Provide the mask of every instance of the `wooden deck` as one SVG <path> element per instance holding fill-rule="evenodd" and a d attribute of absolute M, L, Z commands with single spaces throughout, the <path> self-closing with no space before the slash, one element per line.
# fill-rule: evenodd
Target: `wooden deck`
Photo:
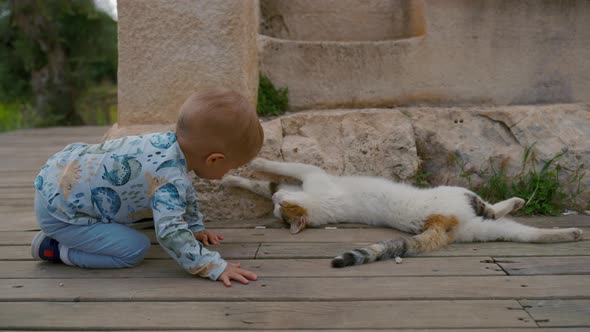
<path fill-rule="evenodd" d="M 274 330 L 405 330 L 523 331 L 583 331 L 590 331 L 590 241 L 550 245 L 502 243 L 458 244 L 427 257 L 405 258 L 402 264 L 383 262 L 345 269 L 329 268 L 330 258 L 355 245 L 398 236 L 399 232 L 387 229 L 349 228 L 307 230 L 298 236 L 291 236 L 281 224 L 272 219 L 208 223 L 208 228 L 220 228 L 226 239 L 224 243 L 214 247 L 227 259 L 236 261 L 259 274 L 259 280 L 246 286 L 236 284 L 226 289 L 222 284 L 190 276 L 166 256 L 157 244 L 153 245 L 146 261 L 137 268 L 116 270 L 87 270 L 31 260 L 30 241 L 38 228 L 32 210 L 33 180 L 37 171 L 51 153 L 74 141 L 97 142 L 107 128 L 85 127 L 20 131 L 0 135 L 0 278 L 0 329 L 19 330 Z M 587 238 L 590 233 L 590 218 L 586 216 L 524 219 L 526 223 L 549 227 L 584 227 Z"/>

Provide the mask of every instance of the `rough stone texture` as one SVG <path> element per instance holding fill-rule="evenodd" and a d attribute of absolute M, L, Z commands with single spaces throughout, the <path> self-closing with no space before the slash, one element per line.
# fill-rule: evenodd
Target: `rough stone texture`
<path fill-rule="evenodd" d="M 268 200 L 248 191 L 231 188 L 225 188 L 220 186 L 220 181 L 213 181 L 203 180 L 195 177 L 193 184 L 197 190 L 200 207 L 206 219 L 210 221 L 219 220 L 239 220 L 255 218 L 263 216 L 272 211 L 272 203 Z M 277 160 L 282 160 L 281 155 L 282 134 L 281 121 L 278 119 L 263 123 L 265 135 L 264 146 L 258 155 L 268 159 Z M 232 174 L 255 178 L 258 177 L 246 166 L 231 172 Z"/>
<path fill-rule="evenodd" d="M 337 111 L 326 112 L 322 111 L 307 112 L 303 114 L 288 116 L 282 119 L 284 138 L 282 148 L 283 159 L 287 161 L 300 162 L 314 164 L 323 168 L 332 174 L 343 175 L 371 175 L 382 176 L 398 180 L 406 180 L 415 174 L 419 164 L 412 126 L 409 118 L 399 111 L 393 110 L 375 110 Z"/>
<path fill-rule="evenodd" d="M 410 37 L 422 35 L 425 31 L 422 0 L 295 0 L 260 0 L 260 33 L 273 37 L 292 40 L 321 41 L 376 41 Z"/>
<path fill-rule="evenodd" d="M 118 91 L 118 120 L 120 126 L 174 123 L 180 106 L 193 91 L 208 86 L 223 86 L 234 89 L 256 103 L 258 80 L 258 66 L 256 48 L 256 38 L 258 25 L 256 0 L 227 0 L 205 1 L 179 0 L 118 1 L 119 54 Z"/>
<path fill-rule="evenodd" d="M 590 102 L 590 30 L 587 23 L 590 18 L 590 1 L 582 0 L 557 1 L 549 0 L 525 0 L 521 1 L 499 0 L 427 0 L 414 2 L 414 16 L 424 18 L 425 33 L 410 34 L 414 38 L 392 39 L 375 29 L 369 36 L 347 35 L 345 29 L 342 36 L 335 35 L 327 28 L 312 35 L 304 27 L 303 13 L 312 17 L 325 16 L 325 22 L 337 27 L 337 23 L 371 18 L 371 5 L 382 5 L 389 2 L 370 2 L 360 1 L 354 9 L 345 10 L 340 14 L 318 11 L 317 1 L 301 0 L 266 0 L 282 17 L 285 26 L 294 29 L 287 34 L 276 27 L 261 31 L 271 36 L 259 35 L 260 68 L 277 86 L 288 86 L 291 108 L 295 110 L 326 108 L 357 108 L 423 104 L 438 105 L 494 104 L 499 105 L 547 103 Z M 405 20 L 408 29 L 419 31 L 409 25 L 421 20 Z M 382 41 L 370 41 L 372 36 Z M 397 13 L 403 8 L 401 1 Z"/>

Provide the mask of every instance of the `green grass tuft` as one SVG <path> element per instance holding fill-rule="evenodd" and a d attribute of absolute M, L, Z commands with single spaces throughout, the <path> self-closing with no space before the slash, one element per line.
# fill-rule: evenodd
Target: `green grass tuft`
<path fill-rule="evenodd" d="M 288 87 L 276 89 L 272 82 L 264 75 L 260 74 L 258 94 L 258 102 L 257 111 L 259 115 L 264 116 L 284 114 L 287 110 L 288 106 Z"/>
<path fill-rule="evenodd" d="M 460 176 L 466 179 L 470 188 L 485 200 L 491 202 L 496 202 L 513 197 L 520 197 L 527 201 L 525 207 L 519 211 L 519 214 L 528 215 L 557 215 L 565 208 L 572 208 L 578 196 L 585 191 L 582 181 L 585 176 L 584 164 L 580 164 L 577 169 L 568 174 L 564 173 L 559 161 L 565 154 L 560 152 L 544 163 L 539 163 L 533 148 L 534 144 L 525 149 L 524 155 L 520 172 L 513 176 L 507 175 L 505 163 L 495 168 L 491 159 L 489 169 L 485 171 L 482 177 L 488 180 L 478 185 L 472 185 L 471 176 L 475 173 L 465 170 L 459 162 L 458 164 L 461 170 Z M 538 165 L 542 166 L 538 171 Z"/>

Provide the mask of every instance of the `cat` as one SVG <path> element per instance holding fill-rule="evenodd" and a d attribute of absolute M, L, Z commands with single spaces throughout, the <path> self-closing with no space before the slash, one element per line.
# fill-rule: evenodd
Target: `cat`
<path fill-rule="evenodd" d="M 343 253 L 332 260 L 332 267 L 344 267 L 399 257 L 412 256 L 437 250 L 453 242 L 496 241 L 530 242 L 541 243 L 577 241 L 582 239 L 582 232 L 579 228 L 545 229 L 526 226 L 504 217 L 526 205 L 523 199 L 515 197 L 491 205 L 469 190 L 461 187 L 443 186 L 431 188 L 419 188 L 377 177 L 347 176 L 333 176 L 318 167 L 306 164 L 278 162 L 257 158 L 250 164 L 255 170 L 294 178 L 301 181 L 301 185 L 281 184 L 264 180 L 254 180 L 236 176 L 227 176 L 222 179 L 222 185 L 228 187 L 239 187 L 273 200 L 274 206 L 274 215 L 290 225 L 290 233 L 295 234 L 306 228 L 335 223 L 358 223 L 388 227 L 416 235 L 404 238 L 387 240 Z"/>

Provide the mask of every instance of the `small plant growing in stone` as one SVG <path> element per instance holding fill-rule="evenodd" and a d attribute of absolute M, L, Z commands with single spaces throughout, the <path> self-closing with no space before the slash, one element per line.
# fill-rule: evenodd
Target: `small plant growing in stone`
<path fill-rule="evenodd" d="M 288 106 L 288 88 L 285 87 L 277 89 L 266 75 L 260 74 L 259 82 L 257 111 L 259 115 L 264 116 L 280 115 L 286 113 Z"/>
<path fill-rule="evenodd" d="M 427 188 L 432 187 L 432 184 L 429 179 L 430 179 L 431 175 L 430 173 L 423 169 L 423 167 L 419 167 L 417 172 L 412 181 L 415 186 L 422 188 Z"/>
<path fill-rule="evenodd" d="M 458 167 L 462 170 L 460 176 L 466 179 L 471 189 L 479 194 L 483 199 L 491 201 L 500 201 L 514 196 L 524 198 L 528 202 L 519 213 L 527 215 L 558 215 L 565 207 L 571 207 L 579 195 L 585 191 L 582 181 L 585 176 L 584 164 L 580 164 L 577 169 L 570 172 L 569 176 L 565 176 L 562 167 L 559 163 L 559 159 L 563 157 L 565 152 L 558 153 L 550 159 L 542 164 L 542 167 L 538 170 L 539 163 L 533 148 L 534 144 L 525 149 L 524 155 L 520 172 L 513 176 L 509 176 L 506 171 L 506 164 L 501 162 L 499 166 L 494 167 L 494 163 L 490 160 L 490 166 L 482 176 L 488 180 L 478 185 L 472 185 L 471 178 L 473 173 L 465 170 L 464 164 L 458 163 Z"/>

